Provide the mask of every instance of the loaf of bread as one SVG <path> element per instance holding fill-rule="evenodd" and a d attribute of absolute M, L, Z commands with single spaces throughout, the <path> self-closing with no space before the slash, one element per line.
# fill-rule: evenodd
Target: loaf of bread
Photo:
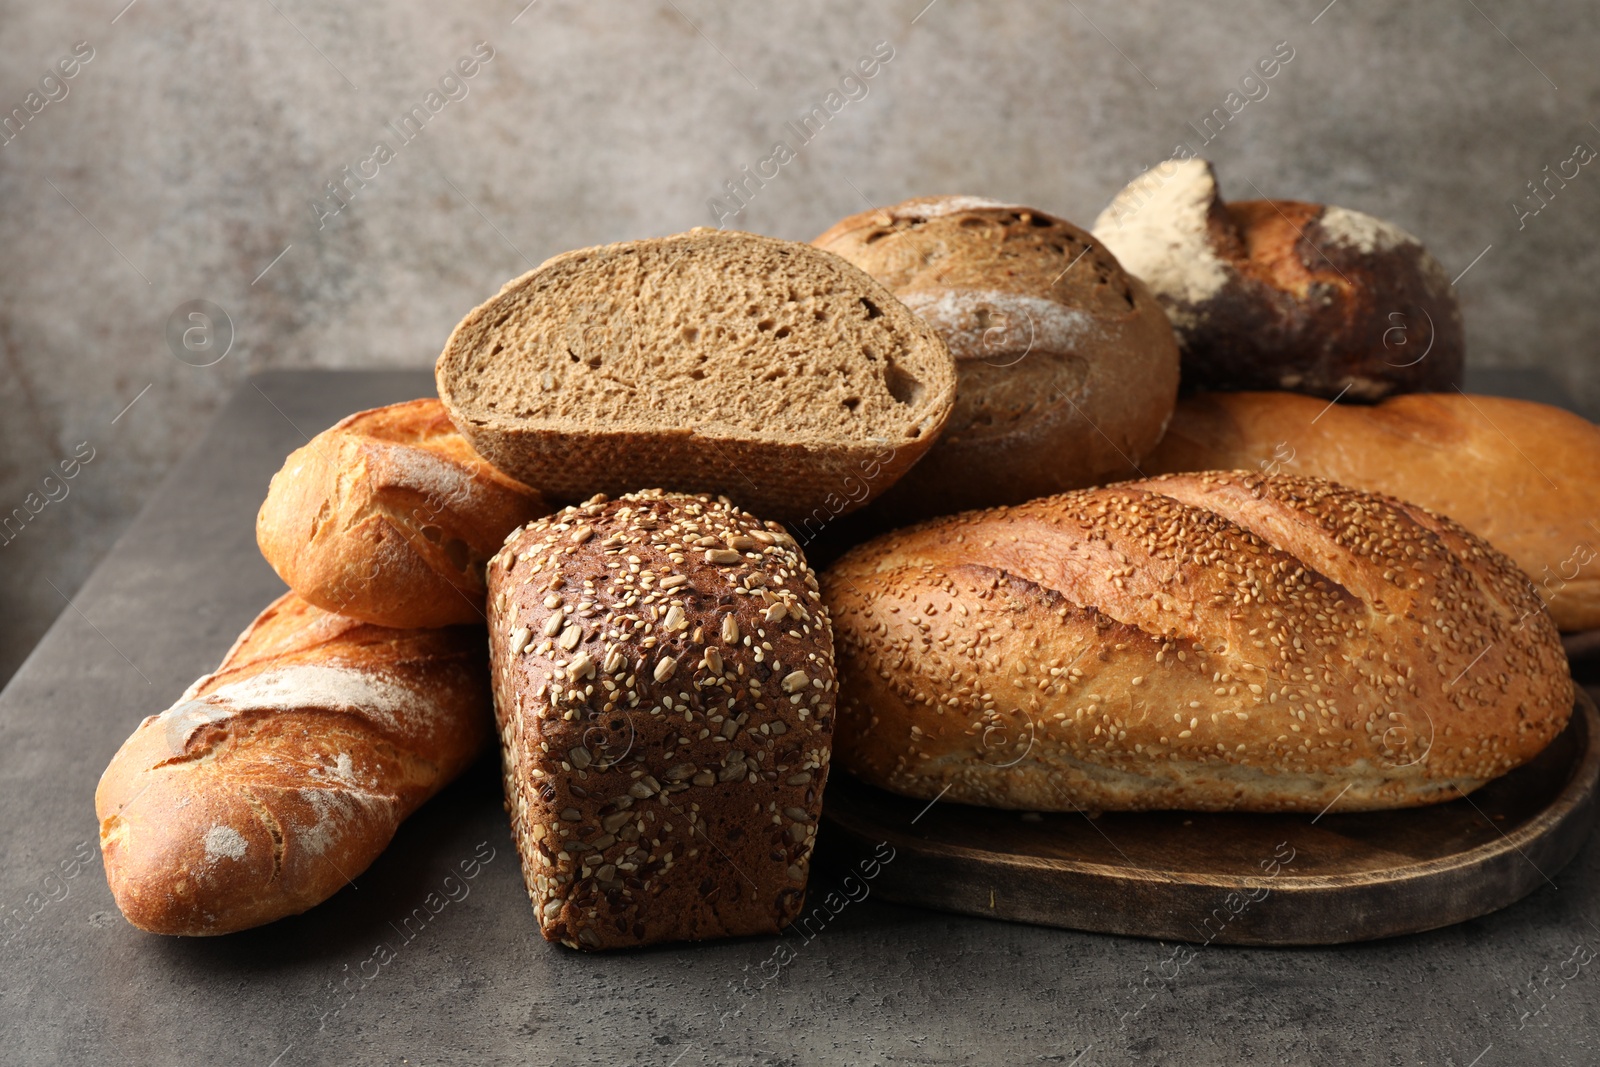
<path fill-rule="evenodd" d="M 491 664 L 509 813 L 534 911 L 545 938 L 582 950 L 779 931 L 801 908 L 828 768 L 836 689 L 830 625 L 812 573 L 790 536 L 719 499 L 647 491 L 608 501 L 602 496 L 531 524 L 513 536 L 489 566 Z"/>
<path fill-rule="evenodd" d="M 871 273 L 942 336 L 955 359 L 958 377 L 954 409 L 940 439 L 877 505 L 901 521 L 972 508 L 1004 504 L 1137 475 L 1137 463 L 1159 439 L 1178 393 L 1179 354 L 1166 314 L 1143 283 L 1124 272 L 1112 255 L 1086 232 L 1044 212 L 975 197 L 944 196 L 917 199 L 847 217 L 813 242 Z"/>
<path fill-rule="evenodd" d="M 479 457 L 455 430 L 438 399 L 423 399 L 352 414 L 292 453 L 272 480 L 257 521 L 258 546 L 280 576 L 300 597 L 321 608 L 387 627 L 421 628 L 484 622 L 484 564 L 511 530 L 548 509 L 538 493 L 500 473 Z"/>
<path fill-rule="evenodd" d="M 822 582 L 838 640 L 841 693 L 836 757 L 846 769 L 874 784 L 913 796 L 1032 810 L 1186 809 L 1309 812 L 1405 807 L 1450 800 L 1534 757 L 1566 724 L 1575 696 L 1558 635 L 1513 563 L 1459 525 L 1418 506 L 1307 477 L 1231 472 L 1175 475 L 1064 494 L 1013 508 L 968 513 L 897 532 L 856 549 L 827 571 Z"/>
<path fill-rule="evenodd" d="M 1284 200 L 1223 202 L 1210 163 L 1193 159 L 1166 161 L 1131 182 L 1095 221 L 1094 233 L 1129 271 L 1143 279 L 1166 307 L 1178 336 L 1185 390 L 1287 390 L 1354 401 L 1374 401 L 1395 393 L 1447 390 L 1460 384 L 1465 338 L 1450 276 L 1415 237 L 1384 221 L 1344 208 Z"/>
<path fill-rule="evenodd" d="M 145 719 L 117 752 L 100 780 L 95 799 L 104 864 L 112 895 L 129 922 L 162 934 L 207 935 L 234 932 L 305 911 L 341 890 L 381 853 L 405 818 L 469 764 L 490 739 L 491 709 L 482 626 L 398 631 L 327 613 L 290 594 L 274 602 L 245 630 L 216 671 L 199 679 L 172 708 Z"/>
<path fill-rule="evenodd" d="M 1374 406 L 1334 405 L 1293 393 L 1205 393 L 1182 400 L 1163 443 L 1143 465 L 1147 473 L 1225 469 L 1276 471 L 1324 477 L 1358 489 L 1388 494 L 1449 516 L 1509 556 L 1530 577 L 1558 627 L 1564 632 L 1600 628 L 1600 427 L 1570 412 L 1533 402 L 1455 392 L 1399 396 Z"/>
<path fill-rule="evenodd" d="M 436 366 L 439 393 L 457 426 L 480 453 L 510 475 L 568 501 L 651 486 L 726 495 L 767 518 L 791 520 L 852 510 L 887 488 L 934 442 L 950 413 L 956 378 L 950 354 L 938 336 L 870 276 L 831 254 L 806 245 L 743 233 L 698 229 L 685 234 L 568 252 L 513 281 L 459 323 Z"/>

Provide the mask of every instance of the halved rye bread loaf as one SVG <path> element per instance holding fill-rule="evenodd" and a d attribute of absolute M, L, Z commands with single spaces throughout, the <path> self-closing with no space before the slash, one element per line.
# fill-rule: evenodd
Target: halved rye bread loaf
<path fill-rule="evenodd" d="M 458 324 L 436 366 L 439 393 L 457 427 L 478 452 L 503 471 L 562 499 L 652 487 L 723 494 L 758 513 L 791 521 L 852 511 L 893 483 L 934 442 L 954 406 L 955 364 L 940 337 L 873 278 L 830 253 L 806 245 L 745 233 L 696 229 L 689 233 L 568 252 L 515 279 Z"/>

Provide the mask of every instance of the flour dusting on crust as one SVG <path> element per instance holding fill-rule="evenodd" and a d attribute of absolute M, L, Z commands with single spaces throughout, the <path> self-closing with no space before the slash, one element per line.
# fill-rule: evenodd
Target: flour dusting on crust
<path fill-rule="evenodd" d="M 983 359 L 1003 363 L 1031 352 L 1054 354 L 1075 353 L 1102 336 L 1093 319 L 1086 313 L 1047 299 L 990 289 L 946 289 L 902 291 L 896 294 L 903 303 L 937 330 L 957 360 Z"/>
<path fill-rule="evenodd" d="M 999 209 L 1029 211 L 1033 210 L 1023 206 L 980 196 L 962 195 L 943 196 L 919 198 L 904 202 L 888 210 L 894 218 L 937 218 L 972 210 L 987 209 Z"/>
<path fill-rule="evenodd" d="M 1418 239 L 1397 226 L 1367 214 L 1331 205 L 1325 208 L 1318 222 L 1328 241 L 1346 246 L 1364 254 L 1389 251 L 1407 244 L 1421 247 Z"/>
<path fill-rule="evenodd" d="M 398 729 L 410 719 L 433 710 L 434 700 L 412 687 L 378 677 L 373 671 L 332 666 L 296 665 L 268 671 L 222 687 L 209 694 L 205 699 L 238 711 L 259 710 L 288 710 L 311 707 L 320 707 L 362 714 L 385 726 Z"/>
<path fill-rule="evenodd" d="M 210 864 L 221 858 L 241 860 L 247 852 L 247 844 L 243 837 L 233 828 L 219 824 L 211 827 L 206 834 L 204 840 L 206 859 Z"/>
<path fill-rule="evenodd" d="M 1143 280 L 1159 297 L 1178 328 L 1191 327 L 1197 319 L 1193 309 L 1218 293 L 1228 281 L 1230 269 L 1211 247 L 1207 228 L 1208 214 L 1218 196 L 1215 175 L 1210 163 L 1197 159 L 1167 161 L 1145 172 L 1126 186 L 1097 218 L 1092 233 L 1126 270 Z"/>
<path fill-rule="evenodd" d="M 412 490 L 423 494 L 437 512 L 452 508 L 468 510 L 479 484 L 477 476 L 457 462 L 424 449 L 399 445 L 389 445 L 386 460 L 400 477 L 387 480 L 396 488 Z"/>

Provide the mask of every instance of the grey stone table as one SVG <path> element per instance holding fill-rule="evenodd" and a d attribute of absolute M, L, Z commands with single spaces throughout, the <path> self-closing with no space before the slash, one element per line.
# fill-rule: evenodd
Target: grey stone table
<path fill-rule="evenodd" d="M 1490 917 L 1424 935 L 1330 949 L 1250 950 L 1213 946 L 1177 954 L 1173 945 L 971 919 L 889 905 L 870 895 L 847 905 L 825 926 L 802 934 L 599 956 L 582 956 L 540 940 L 521 884 L 491 762 L 479 765 L 412 819 L 377 863 L 331 901 L 302 916 L 224 939 L 161 939 L 129 927 L 115 910 L 99 863 L 92 798 L 99 772 L 132 727 L 216 663 L 240 629 L 281 587 L 254 548 L 252 520 L 268 479 L 286 452 L 348 411 L 427 393 L 426 373 L 267 374 L 244 387 L 163 486 L 0 697 L 0 1063 L 307 1064 L 311 1063 L 746 1064 L 1185 1064 L 1594 1065 L 1600 1058 L 1600 876 L 1600 845 L 1593 842 L 1534 895 Z M 813 893 L 841 887 L 849 871 L 828 863 L 825 839 Z"/>

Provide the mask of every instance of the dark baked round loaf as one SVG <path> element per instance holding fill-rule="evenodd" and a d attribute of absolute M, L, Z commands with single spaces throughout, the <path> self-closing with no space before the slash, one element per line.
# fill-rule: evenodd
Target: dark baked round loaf
<path fill-rule="evenodd" d="M 1160 438 L 1177 396 L 1179 356 L 1169 323 L 1153 295 L 1086 232 L 1046 213 L 975 196 L 923 197 L 846 218 L 812 242 L 872 274 L 939 333 L 957 361 L 956 403 L 942 436 L 919 462 L 887 492 L 876 510 L 901 521 L 970 508 L 1010 503 L 1136 474 L 1136 463 Z"/>
<path fill-rule="evenodd" d="M 1447 391 L 1461 383 L 1465 336 L 1450 276 L 1416 238 L 1387 222 L 1344 208 L 1284 200 L 1223 202 L 1210 163 L 1194 159 L 1167 161 L 1131 182 L 1098 217 L 1093 234 L 1154 291 L 1170 315 L 1183 353 L 1182 371 L 1185 390 L 1285 390 L 1369 403 L 1397 393 Z"/>
<path fill-rule="evenodd" d="M 544 937 L 582 950 L 774 932 L 796 917 L 801 907 L 829 761 L 836 692 L 831 629 L 815 578 L 792 538 L 721 499 L 647 491 L 608 501 L 601 495 L 513 533 L 489 566 L 491 670 L 504 760 L 507 803 L 528 889 Z"/>

